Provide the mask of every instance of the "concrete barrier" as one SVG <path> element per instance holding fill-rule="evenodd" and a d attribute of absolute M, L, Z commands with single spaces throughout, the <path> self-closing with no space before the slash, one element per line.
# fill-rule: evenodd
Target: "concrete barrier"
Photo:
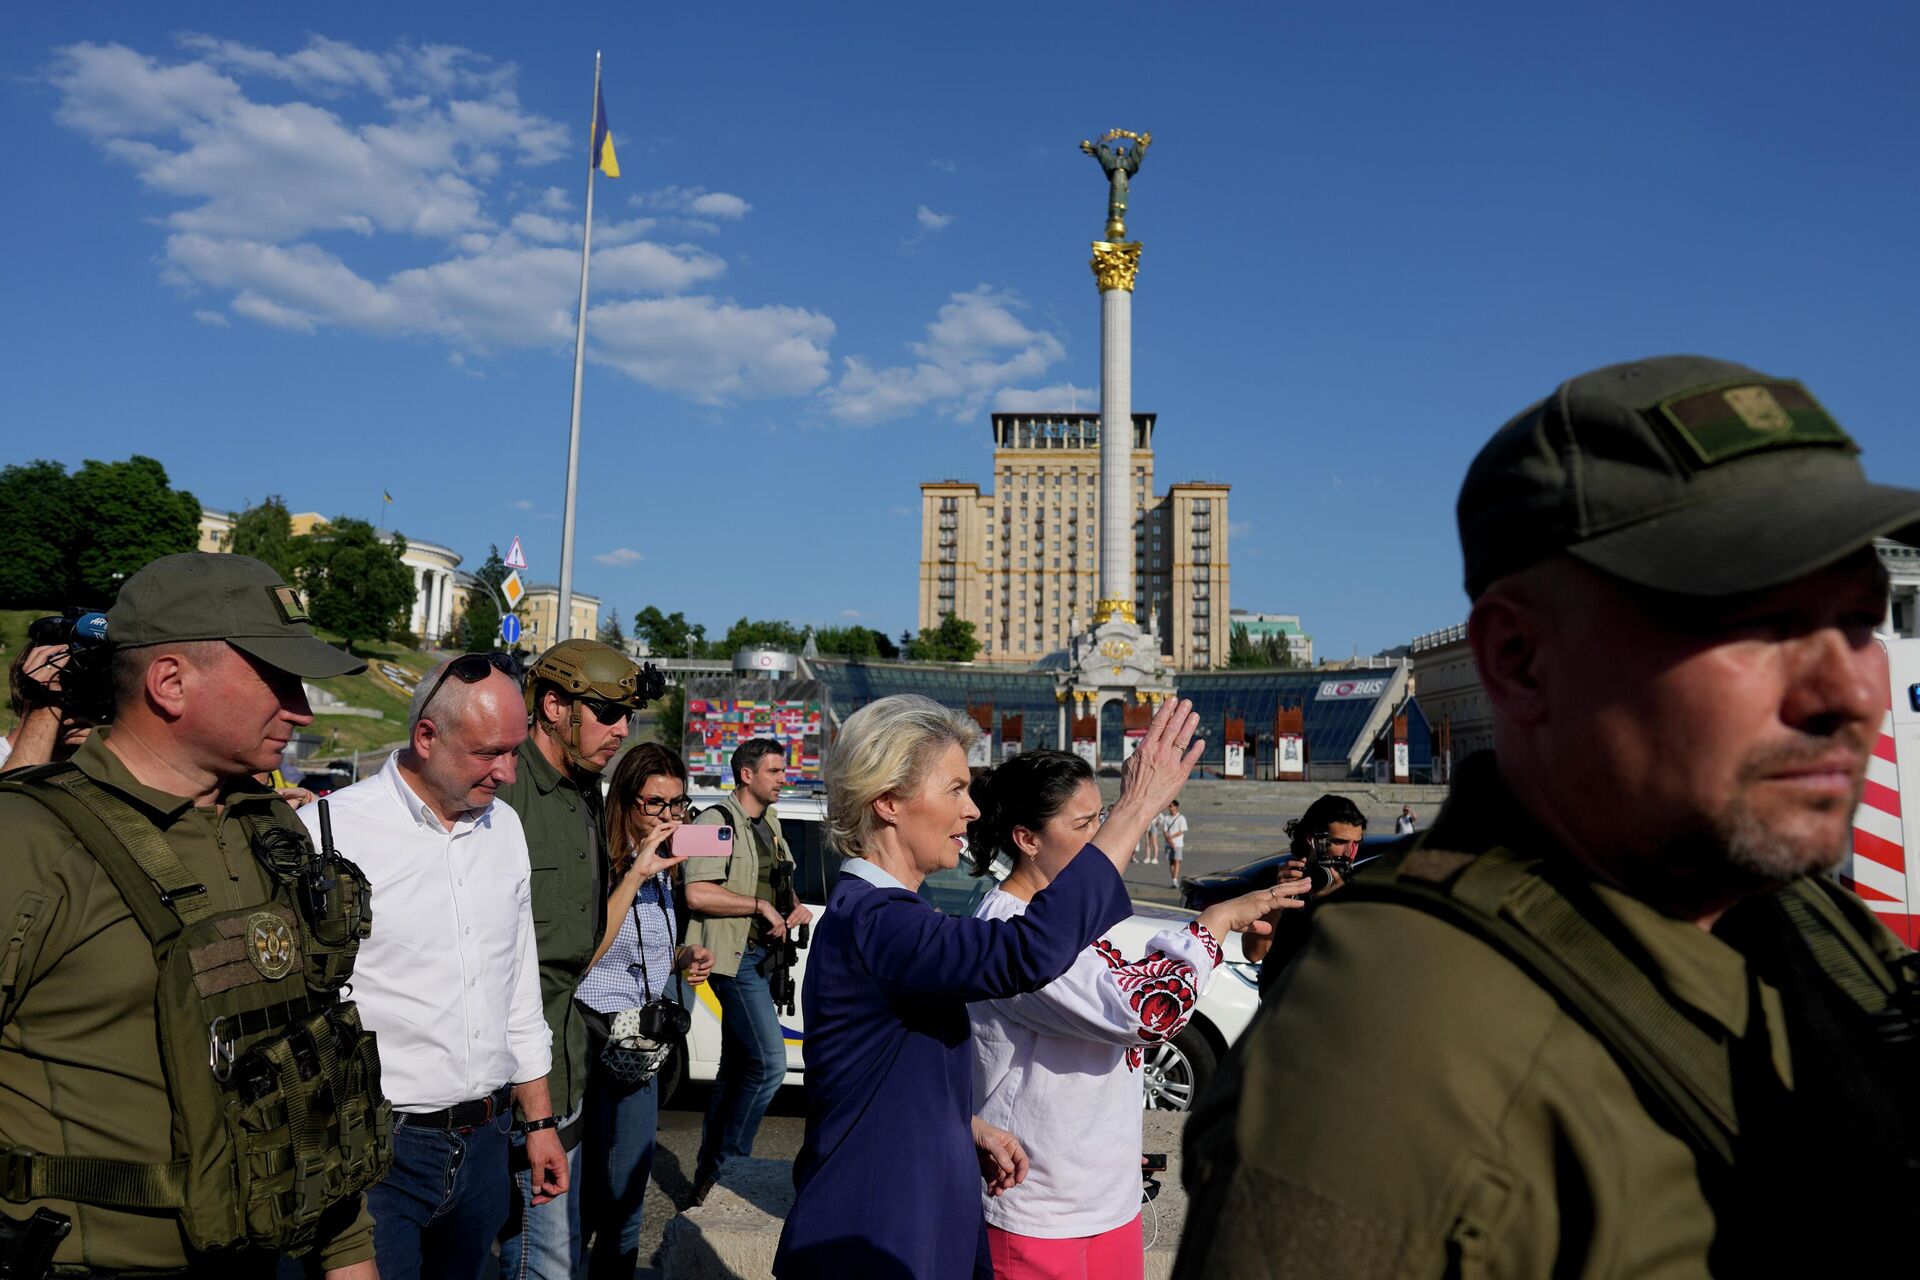
<path fill-rule="evenodd" d="M 669 1219 L 656 1263 L 663 1280 L 768 1280 L 783 1223 L 793 1201 L 791 1163 L 786 1161 L 751 1159 L 730 1161 L 704 1204 Z M 1147 1280 L 1166 1280 L 1171 1276 L 1187 1205 L 1181 1178 L 1180 1144 L 1186 1115 L 1166 1112 L 1146 1112 L 1143 1125 L 1143 1150 L 1169 1154 L 1169 1170 L 1158 1179 L 1162 1188 L 1154 1201 L 1143 1209 L 1143 1236 L 1148 1242 L 1145 1271 Z"/>

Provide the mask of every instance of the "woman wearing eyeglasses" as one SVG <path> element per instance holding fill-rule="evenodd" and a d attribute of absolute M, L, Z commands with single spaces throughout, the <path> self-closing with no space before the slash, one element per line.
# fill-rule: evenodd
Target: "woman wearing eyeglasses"
<path fill-rule="evenodd" d="M 672 856 L 669 840 L 688 814 L 688 770 L 679 756 L 661 745 L 646 742 L 623 755 L 610 780 L 604 811 L 613 882 L 607 905 L 607 927 L 576 998 L 591 1011 L 592 1055 L 586 1092 L 582 1167 L 582 1237 L 594 1239 L 587 1275 L 631 1277 L 637 1264 L 642 1204 L 653 1161 L 659 1098 L 657 1072 L 672 1042 L 647 1040 L 655 1048 L 630 1048 L 627 1039 L 608 1050 L 607 1029 L 619 1036 L 625 1020 L 645 1023 L 629 1013 L 661 1001 L 677 1001 L 672 980 L 677 973 L 696 985 L 705 981 L 714 961 L 711 953 L 698 946 L 678 947 L 670 869 L 685 859 Z"/>

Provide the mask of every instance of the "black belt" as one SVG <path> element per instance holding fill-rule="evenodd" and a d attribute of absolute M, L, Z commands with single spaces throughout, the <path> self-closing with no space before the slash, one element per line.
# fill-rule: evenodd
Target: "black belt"
<path fill-rule="evenodd" d="M 396 1112 L 394 1121 L 408 1126 L 444 1130 L 463 1130 L 476 1128 L 505 1113 L 511 1102 L 512 1085 L 508 1083 L 486 1097 L 457 1104 L 451 1107 L 435 1111 L 414 1113 Z"/>

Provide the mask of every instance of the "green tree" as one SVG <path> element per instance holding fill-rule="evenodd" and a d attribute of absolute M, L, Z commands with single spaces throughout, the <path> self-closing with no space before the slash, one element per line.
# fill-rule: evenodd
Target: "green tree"
<path fill-rule="evenodd" d="M 150 562 L 163 556 L 195 550 L 199 539 L 200 503 L 191 493 L 172 489 L 163 465 L 153 458 L 136 454 L 123 462 L 86 461 L 70 480 L 70 503 L 75 523 L 70 556 L 72 603 L 107 604 L 113 600 L 123 580 Z"/>
<path fill-rule="evenodd" d="M 652 654 L 668 658 L 707 657 L 707 644 L 704 625 L 688 623 L 683 613 L 663 614 L 657 607 L 649 605 L 636 614 L 634 620 L 634 635 L 646 642 Z"/>
<path fill-rule="evenodd" d="M 281 574 L 284 579 L 291 581 L 298 567 L 299 559 L 288 509 L 280 495 L 271 495 L 260 503 L 241 512 L 236 519 L 223 549 L 236 554 L 251 556 L 264 562 Z"/>
<path fill-rule="evenodd" d="M 620 610 L 608 608 L 606 617 L 600 619 L 600 629 L 596 634 L 601 644 L 609 644 L 623 653 L 627 651 L 627 633 L 620 629 Z"/>
<path fill-rule="evenodd" d="M 945 614 L 937 628 L 923 631 L 912 639 L 906 647 L 906 655 L 911 661 L 926 661 L 969 662 L 977 655 L 980 645 L 972 622 L 960 619 L 955 614 Z"/>
<path fill-rule="evenodd" d="M 501 618 L 497 592 L 508 573 L 496 545 L 490 545 L 488 558 L 475 574 L 476 582 L 468 591 L 464 610 L 461 616 L 458 643 L 465 652 L 489 652 L 500 646 L 499 630 Z"/>
<path fill-rule="evenodd" d="M 743 649 L 762 648 L 797 652 L 804 644 L 804 634 L 791 623 L 777 620 L 750 620 L 743 616 L 731 626 L 721 644 L 721 652 L 718 656 L 728 656 Z"/>
<path fill-rule="evenodd" d="M 0 608 L 57 608 L 67 604 L 71 586 L 70 553 L 76 530 L 69 475 L 59 462 L 43 460 L 8 466 L 0 471 Z"/>
<path fill-rule="evenodd" d="M 854 626 L 850 627 L 827 627 L 815 632 L 814 639 L 817 650 L 823 655 L 841 656 L 853 659 L 872 659 L 880 656 L 875 640 L 875 632 L 868 628 Z"/>
<path fill-rule="evenodd" d="M 342 516 L 322 525 L 300 541 L 300 576 L 314 624 L 342 635 L 350 652 L 356 640 L 385 640 L 404 627 L 405 615 L 417 596 L 412 572 L 401 561 L 407 543 L 397 531 L 388 542 L 366 521 Z"/>
<path fill-rule="evenodd" d="M 1233 669 L 1290 669 L 1296 665 L 1291 647 L 1286 636 L 1280 633 L 1268 633 L 1256 638 L 1252 637 L 1244 623 L 1231 626 L 1229 646 L 1229 667 Z"/>

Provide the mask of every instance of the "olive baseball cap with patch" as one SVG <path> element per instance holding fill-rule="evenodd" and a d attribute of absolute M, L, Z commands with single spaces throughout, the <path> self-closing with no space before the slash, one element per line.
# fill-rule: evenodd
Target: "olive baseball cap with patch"
<path fill-rule="evenodd" d="M 269 666 L 309 680 L 364 672 L 366 664 L 314 636 L 308 615 L 296 592 L 268 564 L 244 555 L 194 552 L 161 557 L 143 567 L 124 583 L 108 615 L 108 635 L 118 649 L 169 643 L 223 640 Z"/>
<path fill-rule="evenodd" d="M 1909 543 L 1920 539 L 1920 491 L 1871 484 L 1858 462 L 1859 448 L 1801 383 L 1704 356 L 1666 356 L 1602 368 L 1570 380 L 1505 425 L 1474 458 L 1456 506 L 1468 595 L 1475 598 L 1498 579 L 1563 551 L 1608 575 L 1661 592 L 1712 597 L 1760 590 L 1792 582 L 1888 535 Z"/>

